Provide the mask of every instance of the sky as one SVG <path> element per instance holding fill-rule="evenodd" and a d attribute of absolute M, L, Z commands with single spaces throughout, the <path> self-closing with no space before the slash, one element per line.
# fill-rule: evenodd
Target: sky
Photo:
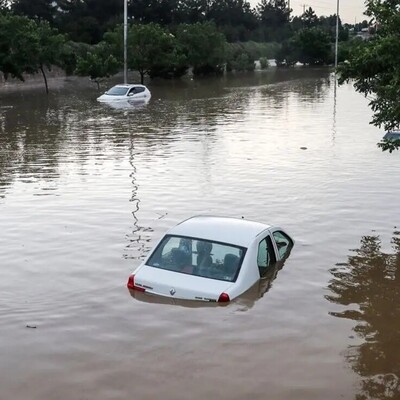
<path fill-rule="evenodd" d="M 303 7 L 307 8 L 311 6 L 318 16 L 336 14 L 337 0 L 290 0 L 290 6 L 293 10 L 293 15 L 301 15 L 303 12 Z M 365 19 L 369 19 L 362 14 L 365 10 L 365 0 L 339 0 L 339 15 L 344 23 L 349 23 L 354 24 L 355 21 L 360 22 Z M 261 1 L 255 0 L 250 0 L 251 6 L 255 6 Z"/>

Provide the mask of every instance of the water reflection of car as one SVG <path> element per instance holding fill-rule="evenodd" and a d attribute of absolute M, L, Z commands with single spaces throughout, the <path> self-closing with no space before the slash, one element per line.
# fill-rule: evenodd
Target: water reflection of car
<path fill-rule="evenodd" d="M 107 102 L 107 103 L 124 101 L 123 102 L 147 101 L 151 98 L 151 94 L 146 86 L 138 84 L 123 84 L 119 85 L 116 85 L 96 99 L 100 102 Z"/>
<path fill-rule="evenodd" d="M 209 302 L 228 302 L 245 292 L 249 289 L 272 269 L 278 262 L 282 262 L 288 255 L 294 243 L 293 239 L 281 228 L 242 219 L 222 217 L 198 216 L 186 220 L 169 230 L 145 260 L 128 279 L 128 288 L 133 291 L 145 292 L 155 295 L 163 296 L 175 299 L 182 299 Z"/>

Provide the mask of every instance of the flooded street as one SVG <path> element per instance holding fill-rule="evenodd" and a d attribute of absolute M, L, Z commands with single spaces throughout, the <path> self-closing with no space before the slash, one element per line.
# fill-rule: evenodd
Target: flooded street
<path fill-rule="evenodd" d="M 281 400 L 400 399 L 400 188 L 400 153 L 382 153 L 376 144 L 385 133 L 368 124 L 372 115 L 367 101 L 348 84 L 338 88 L 335 96 L 333 76 L 326 70 L 271 71 L 206 80 L 151 83 L 152 100 L 146 106 L 129 109 L 114 109 L 96 102 L 98 91 L 85 80 L 70 80 L 45 96 L 43 88 L 0 93 L 0 400 L 115 400 L 128 397 L 139 399 L 277 399 Z M 282 270 L 274 271 L 248 293 L 224 307 L 188 307 L 177 304 L 163 304 L 132 298 L 126 288 L 127 278 L 157 239 L 171 226 L 195 214 L 233 215 L 284 227 L 297 242 Z"/>

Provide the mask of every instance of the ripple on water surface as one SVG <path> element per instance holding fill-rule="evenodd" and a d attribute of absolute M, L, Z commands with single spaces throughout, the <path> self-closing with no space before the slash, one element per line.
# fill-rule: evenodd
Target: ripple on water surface
<path fill-rule="evenodd" d="M 375 145 L 383 134 L 368 124 L 371 114 L 366 101 L 349 86 L 339 87 L 335 98 L 333 77 L 324 70 L 300 70 L 290 71 L 271 71 L 221 79 L 152 84 L 152 100 L 145 108 L 115 109 L 96 103 L 97 91 L 74 81 L 52 91 L 48 100 L 39 95 L 9 93 L 0 99 L 0 264 L 3 272 L 0 282 L 0 398 L 56 398 L 118 399 L 133 392 L 139 398 L 213 398 L 241 399 L 245 398 L 314 399 L 352 398 L 357 394 L 370 397 L 372 388 L 387 396 L 387 382 L 394 397 L 398 394 L 398 372 L 394 356 L 385 365 L 373 363 L 375 350 L 388 355 L 400 348 L 397 339 L 392 340 L 375 314 L 395 318 L 392 300 L 395 293 L 390 280 L 381 280 L 380 291 L 387 293 L 389 301 L 380 301 L 378 291 L 368 306 L 361 290 L 358 298 L 346 298 L 353 285 L 376 279 L 381 264 L 396 269 L 396 259 L 388 255 L 399 250 L 389 245 L 399 223 L 398 202 L 400 191 L 398 154 L 381 153 Z M 167 228 L 190 215 L 214 213 L 242 217 L 284 226 L 297 242 L 285 265 L 228 307 L 190 307 L 133 299 L 124 286 L 128 275 Z M 375 326 L 375 348 L 361 332 L 362 320 Z M 350 301 L 362 312 L 356 320 L 352 311 L 343 318 L 337 318 Z M 355 259 L 360 264 L 360 281 L 349 269 Z M 371 258 L 378 240 L 381 244 L 379 258 Z M 379 261 L 368 273 L 361 267 Z M 355 249 L 362 240 L 357 259 L 349 249 Z M 344 289 L 339 301 L 331 297 Z"/>

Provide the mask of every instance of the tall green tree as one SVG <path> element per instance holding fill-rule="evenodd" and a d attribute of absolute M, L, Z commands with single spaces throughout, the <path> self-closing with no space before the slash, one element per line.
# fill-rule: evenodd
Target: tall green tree
<path fill-rule="evenodd" d="M 248 41 L 251 37 L 252 33 L 258 26 L 258 22 L 256 14 L 252 9 L 249 2 L 242 0 L 219 0 L 213 2 L 210 6 L 209 11 L 207 15 L 208 19 L 213 21 L 225 35 L 229 42 L 244 41 Z"/>
<path fill-rule="evenodd" d="M 30 18 L 52 22 L 54 19 L 57 7 L 57 3 L 52 0 L 14 0 L 11 5 L 11 9 L 15 14 L 20 15 L 26 16 Z"/>
<path fill-rule="evenodd" d="M 290 35 L 290 25 L 289 25 L 291 9 L 289 9 L 287 0 L 262 0 L 256 8 L 259 19 L 260 19 L 261 29 L 264 35 L 263 40 L 268 41 L 281 41 Z"/>
<path fill-rule="evenodd" d="M 371 123 L 379 127 L 383 127 L 387 130 L 399 129 L 400 125 L 400 104 L 399 100 L 400 88 L 400 17 L 399 0 L 382 1 L 378 0 L 368 0 L 367 15 L 377 21 L 377 30 L 375 36 L 364 45 L 356 48 L 349 58 L 348 63 L 343 64 L 339 70 L 341 83 L 352 79 L 356 90 L 370 99 L 370 106 L 374 113 Z M 392 150 L 400 148 L 400 140 L 381 144 L 382 150 Z"/>
<path fill-rule="evenodd" d="M 180 20 L 178 20 L 182 23 L 192 24 L 198 22 L 204 22 L 210 19 L 209 18 L 210 10 L 214 1 L 215 0 L 187 0 L 179 2 L 179 8 L 178 6 Z"/>
<path fill-rule="evenodd" d="M 37 44 L 37 49 L 34 54 L 31 55 L 31 63 L 35 73 L 40 71 L 43 77 L 45 84 L 46 93 L 48 93 L 48 84 L 45 70 L 51 70 L 52 66 L 63 66 L 62 52 L 66 41 L 66 39 L 64 35 L 58 33 L 56 29 L 51 27 L 47 21 L 39 21 L 36 26 Z"/>
<path fill-rule="evenodd" d="M 206 21 L 206 23 L 186 24 L 180 25 L 177 30 L 177 37 L 178 41 L 181 45 L 190 65 L 193 66 L 193 75 L 203 75 L 222 72 L 224 67 L 227 42 L 225 36 L 217 30 L 215 24 Z"/>
<path fill-rule="evenodd" d="M 318 17 L 315 12 L 310 6 L 308 9 L 304 11 L 304 12 L 301 16 L 302 24 L 303 22 L 303 27 L 308 28 L 314 27 L 319 25 L 319 21 Z"/>
<path fill-rule="evenodd" d="M 150 23 L 156 23 L 162 26 L 167 26 L 176 24 L 182 22 L 182 4 L 184 2 L 177 0 L 134 0 L 129 3 L 129 14 L 133 16 L 135 22 L 138 22 L 143 24 Z"/>
<path fill-rule="evenodd" d="M 157 24 L 151 23 L 147 24 L 134 24 L 129 27 L 128 34 L 128 65 L 130 69 L 137 70 L 140 74 L 142 84 L 146 75 L 153 77 L 161 76 L 164 77 L 176 77 L 181 75 L 186 72 L 187 66 L 186 57 L 177 42 L 176 38 L 169 31 Z M 114 31 L 105 33 L 105 41 L 111 45 L 113 49 L 113 54 L 121 61 L 123 57 L 123 27 L 119 25 Z"/>
<path fill-rule="evenodd" d="M 4 15 L 0 14 L 0 70 L 4 75 L 6 79 L 10 76 L 24 81 L 23 73 L 33 73 L 36 71 L 35 64 L 31 58 L 38 50 L 38 42 L 37 27 L 36 22 L 25 17 L 11 15 Z"/>
<path fill-rule="evenodd" d="M 92 44 L 96 44 L 102 40 L 104 33 L 108 30 L 113 28 L 123 20 L 123 0 L 58 0 L 58 7 L 60 11 L 57 15 L 56 24 L 60 31 L 69 35 L 70 39 L 79 42 L 84 42 Z"/>
<path fill-rule="evenodd" d="M 294 46 L 296 47 L 298 54 L 298 61 L 303 64 L 314 65 L 320 65 L 327 64 L 332 60 L 331 53 L 331 44 L 329 35 L 322 29 L 318 27 L 314 27 L 310 28 L 305 28 L 297 33 L 294 38 Z"/>
<path fill-rule="evenodd" d="M 45 82 L 46 92 L 48 93 L 47 79 L 45 69 L 50 70 L 54 64 L 62 67 L 63 63 L 61 55 L 65 44 L 65 37 L 57 32 L 57 30 L 51 27 L 48 21 L 38 21 L 10 14 L 11 15 L 0 15 L 0 69 L 6 78 L 10 75 L 24 81 L 24 73 L 36 73 L 41 72 Z"/>
<path fill-rule="evenodd" d="M 109 77 L 117 73 L 121 66 L 117 59 L 112 55 L 108 44 L 104 42 L 100 42 L 100 43 L 92 47 L 83 55 L 77 57 L 75 74 L 82 76 L 89 76 L 89 78 L 97 84 L 98 90 L 100 87 L 100 82 L 102 78 Z"/>
<path fill-rule="evenodd" d="M 2 13 L 9 12 L 10 10 L 10 5 L 8 0 L 0 0 L 0 13 Z"/>

